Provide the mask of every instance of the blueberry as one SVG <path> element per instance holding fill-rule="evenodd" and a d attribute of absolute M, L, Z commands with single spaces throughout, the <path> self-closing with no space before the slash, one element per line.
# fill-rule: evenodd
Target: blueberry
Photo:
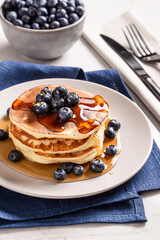
<path fill-rule="evenodd" d="M 30 17 L 27 15 L 23 15 L 22 18 L 22 22 L 25 24 L 29 24 L 30 22 Z"/>
<path fill-rule="evenodd" d="M 50 7 L 53 8 L 54 7 L 58 4 L 58 0 L 48 0 L 47 4 L 49 8 Z"/>
<path fill-rule="evenodd" d="M 51 29 L 55 29 L 60 28 L 60 23 L 57 21 L 52 22 L 50 23 L 50 27 Z"/>
<path fill-rule="evenodd" d="M 51 107 L 53 110 L 57 110 L 65 106 L 65 100 L 59 96 L 55 96 L 57 97 L 53 97 L 51 101 Z"/>
<path fill-rule="evenodd" d="M 18 9 L 26 6 L 24 5 L 26 4 L 25 1 L 21 1 L 17 3 L 17 7 Z"/>
<path fill-rule="evenodd" d="M 56 10 L 56 8 L 51 8 L 50 10 L 50 14 L 55 14 Z"/>
<path fill-rule="evenodd" d="M 66 177 L 66 173 L 64 169 L 58 168 L 54 171 L 54 177 L 55 179 L 60 181 L 65 179 Z"/>
<path fill-rule="evenodd" d="M 75 13 L 71 13 L 69 16 L 69 21 L 71 24 L 74 23 L 79 20 L 79 16 Z"/>
<path fill-rule="evenodd" d="M 8 132 L 6 130 L 2 129 L 0 129 L 0 141 L 6 140 L 8 137 Z"/>
<path fill-rule="evenodd" d="M 76 6 L 74 2 L 72 1 L 68 1 L 68 3 L 67 3 L 69 7 L 73 7 L 75 9 Z"/>
<path fill-rule="evenodd" d="M 106 154 L 109 155 L 113 156 L 117 154 L 118 151 L 116 146 L 114 145 L 109 145 L 106 149 Z"/>
<path fill-rule="evenodd" d="M 69 5 L 66 9 L 66 10 L 68 14 L 73 13 L 75 12 L 75 8 L 70 6 Z"/>
<path fill-rule="evenodd" d="M 30 29 L 32 27 L 28 24 L 24 24 L 24 26 L 22 27 Z"/>
<path fill-rule="evenodd" d="M 22 7 L 18 10 L 18 14 L 22 17 L 23 15 L 27 15 L 28 13 L 28 8 L 24 7 Z"/>
<path fill-rule="evenodd" d="M 46 5 L 47 1 L 48 0 L 33 0 L 33 6 L 37 7 L 35 8 L 44 7 Z"/>
<path fill-rule="evenodd" d="M 58 3 L 57 7 L 60 8 L 58 7 L 63 7 L 61 8 L 66 9 L 68 5 L 67 2 L 66 2 L 63 0 L 59 0 Z"/>
<path fill-rule="evenodd" d="M 90 170 L 94 172 L 102 172 L 104 170 L 105 166 L 104 162 L 102 160 L 98 159 L 94 159 L 90 162 L 89 166 Z"/>
<path fill-rule="evenodd" d="M 11 3 L 13 7 L 17 7 L 17 6 L 20 1 L 21 0 L 11 0 Z"/>
<path fill-rule="evenodd" d="M 116 131 L 120 129 L 121 125 L 119 121 L 115 119 L 111 119 L 108 123 L 108 127 L 113 127 L 115 130 Z"/>
<path fill-rule="evenodd" d="M 41 95 L 42 101 L 50 103 L 48 102 L 50 102 L 52 98 L 52 94 L 50 92 L 46 92 L 45 94 L 45 92 L 41 92 Z"/>
<path fill-rule="evenodd" d="M 41 90 L 41 93 L 45 92 L 45 93 L 49 92 L 48 93 L 52 94 L 52 92 L 51 88 L 50 88 L 47 86 L 45 87 Z"/>
<path fill-rule="evenodd" d="M 84 11 L 85 11 L 83 6 L 77 6 L 76 8 L 76 12 L 80 18 L 84 13 Z"/>
<path fill-rule="evenodd" d="M 58 20 L 58 18 L 60 18 L 64 17 L 66 13 L 67 13 L 65 9 L 58 9 L 55 14 Z"/>
<path fill-rule="evenodd" d="M 66 88 L 62 86 L 59 86 L 57 87 L 53 90 L 52 95 L 53 97 L 58 96 L 63 97 L 64 98 L 67 94 L 67 89 Z"/>
<path fill-rule="evenodd" d="M 13 162 L 19 162 L 20 161 L 22 157 L 20 152 L 17 150 L 14 150 L 10 151 L 10 153 L 8 155 L 9 160 Z"/>
<path fill-rule="evenodd" d="M 45 102 L 38 102 L 33 105 L 33 110 L 35 114 L 42 116 L 46 115 L 48 113 L 49 107 L 47 103 Z"/>
<path fill-rule="evenodd" d="M 69 25 L 69 21 L 65 18 L 61 18 L 59 19 L 60 25 L 61 27 L 65 27 L 65 26 Z"/>
<path fill-rule="evenodd" d="M 67 107 L 64 107 L 60 108 L 58 112 L 58 116 L 61 121 L 66 122 L 71 118 L 73 114 L 71 109 Z"/>
<path fill-rule="evenodd" d="M 8 108 L 6 114 L 7 112 L 7 116 L 9 116 L 10 110 L 11 108 L 10 107 Z"/>
<path fill-rule="evenodd" d="M 78 94 L 74 92 L 69 92 L 67 95 L 67 100 L 66 98 L 68 106 L 73 106 L 79 103 L 80 99 Z"/>
<path fill-rule="evenodd" d="M 47 23 L 45 23 L 42 25 L 42 29 L 49 29 L 49 24 Z"/>
<path fill-rule="evenodd" d="M 116 136 L 116 132 L 113 127 L 107 127 L 104 132 L 106 137 L 112 139 Z"/>
<path fill-rule="evenodd" d="M 63 168 L 66 172 L 68 174 L 72 172 L 74 167 L 73 163 L 69 162 L 66 162 L 62 164 L 62 170 Z"/>
<path fill-rule="evenodd" d="M 56 17 L 55 18 L 55 14 L 50 14 L 48 18 L 48 22 L 50 23 L 55 21 Z"/>
<path fill-rule="evenodd" d="M 33 0 L 26 0 L 26 7 L 29 7 L 33 5 Z"/>
<path fill-rule="evenodd" d="M 35 23 L 39 23 L 37 24 L 41 25 L 47 22 L 47 18 L 44 16 L 37 16 L 35 19 Z"/>
<path fill-rule="evenodd" d="M 23 27 L 23 23 L 22 20 L 18 19 L 17 18 L 14 22 L 14 25 L 21 27 Z"/>
<path fill-rule="evenodd" d="M 3 4 L 3 9 L 6 10 L 10 10 L 12 7 L 11 0 L 6 0 Z"/>
<path fill-rule="evenodd" d="M 32 29 L 40 29 L 40 27 L 38 23 L 34 23 L 31 25 Z"/>
<path fill-rule="evenodd" d="M 28 14 L 31 18 L 32 17 L 36 16 L 36 13 L 37 9 L 35 7 L 31 6 L 28 8 Z"/>
<path fill-rule="evenodd" d="M 39 16 L 47 16 L 48 15 L 48 11 L 45 7 L 41 7 L 37 9 L 36 14 Z"/>
<path fill-rule="evenodd" d="M 6 17 L 8 21 L 13 23 L 17 18 L 17 13 L 15 11 L 12 11 L 8 12 L 8 13 Z"/>
<path fill-rule="evenodd" d="M 74 165 L 73 172 L 74 174 L 80 176 L 84 173 L 84 168 L 80 165 L 76 165 L 75 167 Z"/>
<path fill-rule="evenodd" d="M 75 0 L 76 6 L 80 6 L 78 5 L 83 6 L 84 6 L 83 2 L 80 0 Z"/>

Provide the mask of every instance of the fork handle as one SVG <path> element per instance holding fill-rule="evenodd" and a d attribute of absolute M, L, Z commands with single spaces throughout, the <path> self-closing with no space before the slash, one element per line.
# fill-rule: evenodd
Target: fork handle
<path fill-rule="evenodd" d="M 150 90 L 157 98 L 160 102 L 160 88 L 159 87 L 154 81 L 151 77 L 147 76 L 143 76 L 142 79 L 144 83 Z"/>

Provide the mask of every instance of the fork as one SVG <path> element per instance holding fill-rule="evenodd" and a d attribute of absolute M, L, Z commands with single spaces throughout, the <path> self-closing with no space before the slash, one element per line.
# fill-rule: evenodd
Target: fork
<path fill-rule="evenodd" d="M 160 62 L 160 55 L 159 55 L 154 51 L 151 48 L 149 44 L 144 38 L 138 29 L 135 24 L 129 24 L 124 30 L 123 28 L 123 32 L 125 36 L 127 41 L 128 41 L 130 47 L 133 52 L 134 55 L 141 60 L 145 62 Z"/>

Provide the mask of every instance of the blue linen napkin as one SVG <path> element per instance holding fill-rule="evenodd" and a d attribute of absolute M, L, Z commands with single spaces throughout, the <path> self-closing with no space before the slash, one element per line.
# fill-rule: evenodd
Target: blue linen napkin
<path fill-rule="evenodd" d="M 153 142 L 153 148 L 148 160 L 141 170 L 131 179 L 127 182 L 116 188 L 106 192 L 93 196 L 75 199 L 46 199 L 28 196 L 11 191 L 0 186 L 0 228 L 6 228 L 42 226 L 52 226 L 94 222 L 112 223 L 141 222 L 147 221 L 144 210 L 142 199 L 140 192 L 149 190 L 160 189 L 160 152 L 155 142 Z M 131 98 L 129 93 L 119 74 L 116 70 L 105 70 L 89 72 L 84 72 L 81 68 L 49 66 L 29 63 L 23 63 L 8 61 L 0 63 L 0 90 L 19 83 L 37 79 L 50 78 L 67 78 L 80 79 L 101 84 L 116 90 L 128 97 Z"/>

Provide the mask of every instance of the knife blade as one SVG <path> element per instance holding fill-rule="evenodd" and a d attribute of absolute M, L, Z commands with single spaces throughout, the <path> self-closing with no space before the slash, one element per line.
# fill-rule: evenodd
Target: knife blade
<path fill-rule="evenodd" d="M 139 63 L 130 52 L 129 52 L 122 46 L 119 43 L 107 36 L 102 34 L 100 34 L 100 35 L 105 42 L 123 59 L 128 65 L 137 75 L 150 90 L 157 98 L 159 101 L 160 99 L 160 89 L 158 85 L 155 82 L 147 73 L 142 67 Z"/>

